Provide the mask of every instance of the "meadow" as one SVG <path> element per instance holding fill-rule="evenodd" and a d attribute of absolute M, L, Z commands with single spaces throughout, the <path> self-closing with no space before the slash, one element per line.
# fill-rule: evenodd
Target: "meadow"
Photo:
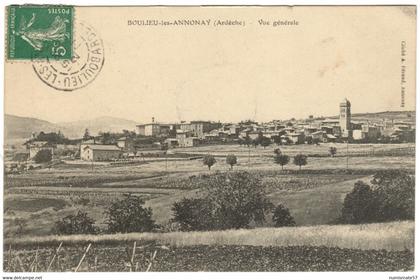
<path fill-rule="evenodd" d="M 413 268 L 414 226 L 413 222 L 402 222 L 347 226 L 334 224 L 340 215 L 344 198 L 353 188 L 355 182 L 359 180 L 369 183 L 374 173 L 379 170 L 404 169 L 414 174 L 415 161 L 414 144 L 349 144 L 335 144 L 338 153 L 332 158 L 328 152 L 330 144 L 310 145 L 280 146 L 282 153 L 292 156 L 300 152 L 308 155 L 308 164 L 300 169 L 291 162 L 282 169 L 273 162 L 273 151 L 277 146 L 250 148 L 237 145 L 223 145 L 176 149 L 173 154 L 182 154 L 180 158 L 144 157 L 139 162 L 125 163 L 103 163 L 63 162 L 48 168 L 26 171 L 20 174 L 6 174 L 4 187 L 4 228 L 5 248 L 4 267 L 11 271 L 46 270 L 59 243 L 63 241 L 63 251 L 58 255 L 51 270 L 70 271 L 75 269 L 88 244 L 92 242 L 92 249 L 79 271 L 145 271 L 153 263 L 151 270 L 162 271 L 268 271 L 347 270 L 351 271 L 370 270 L 409 270 Z M 172 204 L 186 197 L 196 197 L 209 176 L 217 172 L 231 172 L 225 161 L 225 156 L 232 153 L 238 157 L 238 162 L 232 170 L 244 170 L 260 176 L 267 190 L 268 199 L 276 205 L 280 203 L 286 206 L 296 221 L 297 227 L 273 229 L 269 215 L 261 228 L 240 230 L 205 232 L 167 232 L 118 235 L 72 236 L 55 236 L 54 227 L 55 222 L 80 210 L 87 212 L 95 221 L 95 225 L 102 230 L 107 229 L 104 212 L 111 203 L 129 193 L 141 197 L 153 211 L 153 219 L 167 229 L 171 228 Z M 209 171 L 198 155 L 215 154 L 217 162 Z M 138 261 L 134 265 L 127 256 L 135 240 L 139 246 Z M 159 256 L 156 261 L 149 261 L 156 250 Z M 34 259 L 42 257 L 43 261 L 34 266 Z M 225 257 L 237 263 L 230 265 L 225 262 Z M 290 257 L 296 258 L 296 254 L 303 254 L 294 262 Z M 369 264 L 370 258 L 379 261 Z M 205 261 L 209 259 L 219 258 L 213 262 Z M 275 263 L 272 258 L 282 258 Z M 160 249 L 166 246 L 171 249 Z"/>
<path fill-rule="evenodd" d="M 300 152 L 309 154 L 308 163 L 302 170 L 290 163 L 284 170 L 273 162 L 273 150 L 276 146 L 251 148 L 237 145 L 228 145 L 208 146 L 180 149 L 173 152 L 182 154 L 181 158 L 167 161 L 163 158 L 145 158 L 134 164 L 116 164 L 99 163 L 95 164 L 71 163 L 61 163 L 45 169 L 32 170 L 19 174 L 9 174 L 5 176 L 4 207 L 5 235 L 43 235 L 51 232 L 54 222 L 79 210 L 85 211 L 96 220 L 98 226 L 104 227 L 104 211 L 107 206 L 125 193 L 132 193 L 142 197 L 153 210 L 155 220 L 160 224 L 166 225 L 171 218 L 171 208 L 173 203 L 183 198 L 196 196 L 197 190 L 209 174 L 228 171 L 230 167 L 225 162 L 225 156 L 231 152 L 238 156 L 238 164 L 234 166 L 234 170 L 245 170 L 260 175 L 269 192 L 269 196 L 274 204 L 283 203 L 289 208 L 299 226 L 328 224 L 334 221 L 340 213 L 344 196 L 350 191 L 357 180 L 369 181 L 375 170 L 399 168 L 414 170 L 414 144 L 408 144 L 349 144 L 349 158 L 341 155 L 347 152 L 347 144 L 337 144 L 337 155 L 333 157 L 327 155 L 330 144 L 310 145 L 281 146 L 282 153 L 290 155 Z M 218 156 L 217 161 L 210 171 L 202 163 L 201 159 L 190 160 L 186 155 L 206 154 L 210 152 Z"/>

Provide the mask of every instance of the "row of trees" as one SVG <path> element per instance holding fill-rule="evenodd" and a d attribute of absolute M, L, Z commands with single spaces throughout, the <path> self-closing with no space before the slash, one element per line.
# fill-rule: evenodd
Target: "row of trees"
<path fill-rule="evenodd" d="M 281 165 L 283 171 L 284 166 L 288 164 L 290 160 L 289 156 L 286 155 L 281 153 L 275 153 L 274 160 L 274 162 L 280 165 Z M 293 163 L 298 166 L 299 166 L 299 169 L 307 164 L 307 156 L 303 154 L 298 154 L 293 157 Z M 207 166 L 209 170 L 210 170 L 213 165 L 217 162 L 215 156 L 208 154 L 203 157 L 203 164 Z M 237 157 L 233 154 L 229 154 L 226 158 L 226 163 L 231 166 L 231 171 L 233 168 L 233 166 L 237 164 Z"/>
<path fill-rule="evenodd" d="M 239 138 L 239 140 L 238 142 L 241 146 L 244 145 L 248 147 L 252 146 L 256 147 L 259 145 L 265 148 L 271 145 L 272 141 L 270 138 L 264 136 L 260 136 L 255 139 L 252 139 L 248 136 L 244 138 Z M 273 142 L 279 145 L 281 144 L 281 138 L 279 137 L 275 137 Z"/>
<path fill-rule="evenodd" d="M 64 135 L 61 131 L 55 132 L 46 133 L 42 131 L 34 137 L 25 142 L 25 145 L 30 144 L 36 141 L 44 141 L 51 145 L 64 144 L 77 144 L 79 140 L 73 139 L 69 139 L 66 137 Z"/>
<path fill-rule="evenodd" d="M 276 148 L 274 151 L 274 163 L 281 165 L 283 171 L 285 165 L 287 165 L 290 161 L 290 157 L 287 155 L 282 153 L 280 149 Z M 293 163 L 299 167 L 300 170 L 302 166 L 307 165 L 308 161 L 308 156 L 300 153 L 293 157 Z M 203 164 L 207 166 L 209 171 L 213 165 L 217 162 L 215 156 L 210 154 L 206 154 L 203 159 Z M 231 171 L 234 165 L 238 163 L 237 157 L 233 154 L 229 154 L 226 158 L 226 163 L 231 166 Z M 328 151 L 331 157 L 334 157 L 337 153 L 337 147 L 330 147 Z"/>

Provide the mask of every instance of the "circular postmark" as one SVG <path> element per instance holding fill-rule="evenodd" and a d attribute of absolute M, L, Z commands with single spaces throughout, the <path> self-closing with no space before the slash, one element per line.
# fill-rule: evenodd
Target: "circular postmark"
<path fill-rule="evenodd" d="M 49 59 L 41 61 L 33 60 L 33 68 L 38 77 L 47 85 L 55 89 L 65 91 L 72 91 L 86 86 L 96 78 L 102 69 L 104 62 L 104 49 L 102 40 L 93 28 L 83 23 L 79 23 L 76 30 L 77 32 L 73 44 L 73 58 L 68 60 L 53 60 Z"/>

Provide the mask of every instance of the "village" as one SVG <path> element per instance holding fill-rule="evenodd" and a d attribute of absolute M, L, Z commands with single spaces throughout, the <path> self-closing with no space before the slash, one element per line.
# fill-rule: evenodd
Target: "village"
<path fill-rule="evenodd" d="M 25 144 L 27 152 L 17 154 L 10 168 L 16 168 L 16 164 L 33 160 L 40 151 L 49 151 L 54 159 L 76 159 L 87 162 L 126 161 L 138 159 L 146 154 L 150 156 L 158 156 L 172 149 L 212 145 L 234 144 L 250 146 L 291 145 L 330 143 L 409 143 L 415 140 L 415 126 L 414 122 L 385 119 L 352 120 L 351 102 L 345 99 L 339 104 L 339 118 L 317 118 L 310 116 L 303 120 L 292 119 L 283 121 L 277 120 L 261 123 L 250 120 L 234 123 L 226 123 L 207 121 L 193 121 L 167 124 L 158 122 L 153 118 L 150 123 L 139 124 L 135 127 L 135 131 L 125 131 L 121 133 L 103 133 L 97 136 L 91 136 L 87 128 L 82 139 L 69 140 L 59 133 L 35 133 Z"/>

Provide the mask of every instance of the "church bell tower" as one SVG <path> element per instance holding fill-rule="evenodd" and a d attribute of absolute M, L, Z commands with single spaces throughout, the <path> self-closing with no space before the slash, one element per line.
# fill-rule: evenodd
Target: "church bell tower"
<path fill-rule="evenodd" d="M 351 116 L 351 103 L 346 99 L 344 99 L 340 104 L 340 109 L 339 122 L 341 130 L 341 136 L 344 138 L 350 138 L 352 137 Z"/>

